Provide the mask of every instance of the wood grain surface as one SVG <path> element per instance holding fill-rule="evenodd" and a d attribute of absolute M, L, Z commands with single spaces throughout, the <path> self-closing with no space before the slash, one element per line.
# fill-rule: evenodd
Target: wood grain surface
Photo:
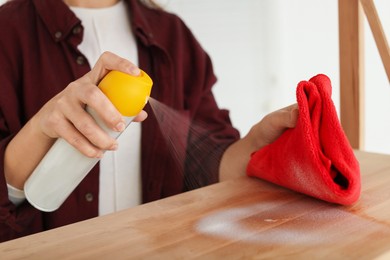
<path fill-rule="evenodd" d="M 330 204 L 285 189 L 260 180 L 246 177 L 224 182 L 123 211 L 18 239 L 6 242 L 0 244 L 0 259 L 234 259 L 385 259 L 390 256 L 390 156 L 361 152 L 355 152 L 361 164 L 362 180 L 362 194 L 358 203 L 348 207 Z"/>

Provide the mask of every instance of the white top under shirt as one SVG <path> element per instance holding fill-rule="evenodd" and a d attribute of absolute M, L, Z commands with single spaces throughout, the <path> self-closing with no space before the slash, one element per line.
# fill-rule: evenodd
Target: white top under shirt
<path fill-rule="evenodd" d="M 99 216 L 141 204 L 140 153 L 141 127 L 140 123 L 131 123 L 118 139 L 118 151 L 107 151 L 104 156 L 100 161 L 99 202 Z M 138 59 L 136 42 L 130 26 L 130 17 L 126 4 L 122 1 L 120 1 L 112 7 L 95 9 L 89 8 L 70 7 L 71 9 L 82 22 L 84 29 L 84 35 L 82 43 L 79 46 L 79 50 L 85 55 L 88 60 L 90 65 L 93 66 L 104 51 L 109 51 L 129 60 L 138 66 Z"/>
<path fill-rule="evenodd" d="M 100 161 L 99 202 L 99 216 L 141 204 L 141 181 L 140 160 L 141 127 L 140 123 L 131 123 L 121 135 L 118 139 L 118 151 L 107 151 L 104 156 Z M 79 46 L 80 51 L 85 55 L 92 67 L 95 64 L 101 54 L 105 51 L 110 51 L 118 55 L 131 61 L 137 66 L 138 58 L 136 44 L 129 22 L 130 17 L 124 2 L 121 1 L 114 6 L 106 8 L 95 9 L 71 7 L 76 16 L 81 20 L 84 27 L 84 36 L 83 41 Z M 7 183 L 9 199 L 16 205 L 21 204 L 25 199 L 24 191 L 15 188 Z"/>

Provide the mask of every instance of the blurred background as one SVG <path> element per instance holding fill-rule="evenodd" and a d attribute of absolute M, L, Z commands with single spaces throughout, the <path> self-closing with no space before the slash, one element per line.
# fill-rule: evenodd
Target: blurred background
<path fill-rule="evenodd" d="M 156 0 L 164 9 L 180 16 L 189 27 L 212 59 L 218 80 L 214 92 L 220 106 L 229 110 L 234 125 L 245 135 L 253 124 L 257 122 L 266 114 L 295 102 L 295 90 L 299 81 L 309 79 L 316 74 L 323 73 L 331 77 L 333 88 L 333 98 L 337 111 L 339 111 L 339 62 L 338 39 L 338 0 L 162 0 Z M 390 86 L 376 46 L 366 19 L 364 17 L 365 41 L 365 146 L 364 150 L 390 154 Z M 390 36 L 390 0 L 374 0 L 388 40 Z M 1 5 L 6 0 L 0 0 Z"/>

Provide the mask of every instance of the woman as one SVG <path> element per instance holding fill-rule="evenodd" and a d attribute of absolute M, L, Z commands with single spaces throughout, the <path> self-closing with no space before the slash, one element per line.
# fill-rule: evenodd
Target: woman
<path fill-rule="evenodd" d="M 293 106 L 274 112 L 252 127 L 251 131 L 240 140 L 238 131 L 231 125 L 227 111 L 219 109 L 212 94 L 212 87 L 216 80 L 210 59 L 189 30 L 178 17 L 135 0 L 46 0 L 12 0 L 0 8 L 0 31 L 3 36 L 0 41 L 0 79 L 2 83 L 0 87 L 0 170 L 0 240 L 3 241 L 68 224 L 179 193 L 185 191 L 245 174 L 245 168 L 251 153 L 276 139 L 286 127 L 294 127 L 298 111 Z M 139 73 L 139 67 L 146 71 L 154 81 L 152 97 L 186 117 L 183 121 L 206 122 L 206 128 L 194 135 L 179 119 L 175 124 L 181 133 L 178 137 L 186 144 L 184 161 L 178 163 L 169 152 L 169 148 L 158 125 L 157 120 L 149 105 L 145 109 L 149 116 L 143 111 L 137 118 L 142 124 L 131 124 L 127 136 L 117 141 L 107 136 L 83 109 L 87 105 L 95 109 L 109 127 L 117 131 L 124 131 L 121 115 L 95 86 L 109 70 L 116 70 L 135 75 Z M 30 205 L 24 198 L 22 189 L 25 181 L 53 143 L 58 137 L 62 137 L 88 157 L 102 157 L 104 150 L 114 151 L 106 154 L 99 165 L 95 166 L 59 209 L 50 213 L 41 212 Z M 113 185 L 113 181 L 124 185 Z"/>

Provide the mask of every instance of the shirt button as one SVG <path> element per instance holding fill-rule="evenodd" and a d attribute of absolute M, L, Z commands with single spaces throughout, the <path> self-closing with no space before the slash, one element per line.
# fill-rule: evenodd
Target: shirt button
<path fill-rule="evenodd" d="M 93 199 L 93 194 L 91 193 L 87 193 L 85 196 L 85 200 L 88 202 L 92 202 L 94 198 Z"/>
<path fill-rule="evenodd" d="M 60 31 L 56 31 L 58 32 L 55 32 L 54 36 L 57 40 L 61 38 L 62 36 L 62 32 Z"/>
<path fill-rule="evenodd" d="M 77 26 L 75 27 L 74 27 L 72 31 L 74 35 L 75 34 L 79 34 L 80 33 L 82 29 L 81 26 Z"/>
<path fill-rule="evenodd" d="M 79 65 L 83 65 L 85 62 L 85 58 L 82 56 L 78 56 L 76 59 L 76 63 Z"/>

